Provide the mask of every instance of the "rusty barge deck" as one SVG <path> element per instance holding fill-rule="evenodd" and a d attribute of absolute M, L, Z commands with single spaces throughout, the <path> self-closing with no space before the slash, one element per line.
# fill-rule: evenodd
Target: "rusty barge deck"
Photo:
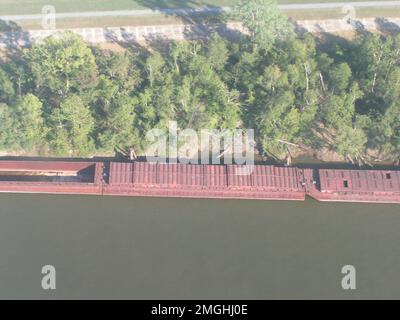
<path fill-rule="evenodd" d="M 366 170 L 305 169 L 293 167 L 282 167 L 263 165 L 247 166 L 225 165 L 154 164 L 143 162 L 107 162 L 49 161 L 0 161 L 0 192 L 17 193 L 76 194 L 114 196 L 137 196 L 160 197 L 191 198 L 246 199 L 273 200 L 292 200 L 303 201 L 308 196 L 320 201 L 387 203 L 400 203 L 400 171 Z"/>

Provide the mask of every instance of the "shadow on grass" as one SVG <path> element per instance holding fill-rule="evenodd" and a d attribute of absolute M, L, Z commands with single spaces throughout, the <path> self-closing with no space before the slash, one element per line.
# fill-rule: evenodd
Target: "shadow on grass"
<path fill-rule="evenodd" d="M 211 4 L 212 1 L 180 0 L 135 0 L 142 6 L 154 10 L 162 11 L 167 16 L 171 16 L 181 20 L 183 24 L 191 26 L 185 29 L 183 37 L 186 40 L 195 40 L 199 39 L 204 40 L 208 38 L 212 33 L 217 33 L 222 37 L 233 41 L 237 41 L 243 36 L 239 31 L 229 28 L 227 24 L 229 16 L 220 5 Z M 221 2 L 226 5 L 230 5 L 234 2 L 225 1 Z M 204 10 L 200 12 L 198 9 Z"/>
<path fill-rule="evenodd" d="M 209 1 L 201 0 L 135 0 L 133 1 L 141 6 L 146 7 L 153 10 L 164 9 L 180 9 L 184 8 L 215 7 L 219 6 L 211 3 L 220 2 L 230 4 L 235 1 L 215 1 L 207 0 Z"/>
<path fill-rule="evenodd" d="M 213 5 L 205 1 L 183 0 L 136 0 L 137 3 L 144 7 L 154 10 L 160 11 L 166 15 L 164 16 L 171 16 L 180 19 L 185 24 L 200 24 L 204 25 L 209 24 L 226 24 L 227 20 L 227 16 L 222 7 L 217 5 Z"/>
<path fill-rule="evenodd" d="M 113 43 L 117 44 L 121 47 L 130 51 L 130 52 L 139 54 L 148 53 L 148 49 L 136 40 L 133 34 L 129 33 L 125 28 L 119 28 L 118 33 L 117 32 L 117 28 L 104 28 L 103 30 L 105 39 L 109 43 Z"/>

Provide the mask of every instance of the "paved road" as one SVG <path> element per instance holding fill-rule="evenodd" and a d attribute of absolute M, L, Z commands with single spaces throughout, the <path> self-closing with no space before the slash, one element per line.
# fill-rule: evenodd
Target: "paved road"
<path fill-rule="evenodd" d="M 279 7 L 283 10 L 291 10 L 312 9 L 335 9 L 342 8 L 347 6 L 351 6 L 355 8 L 361 8 L 376 7 L 380 8 L 385 7 L 400 7 L 400 1 L 367 1 L 363 2 L 346 2 L 324 3 L 316 3 L 300 4 L 296 4 L 280 5 Z"/>
<path fill-rule="evenodd" d="M 207 13 L 229 12 L 231 8 L 227 7 L 223 7 L 219 8 L 207 8 L 185 9 L 161 9 L 153 10 L 149 9 L 143 10 L 129 10 L 81 12 L 59 13 L 56 14 L 56 18 L 62 19 L 65 18 L 77 18 L 106 17 L 127 16 L 138 17 L 143 16 L 166 15 L 178 15 L 183 14 L 192 15 L 198 13 Z M 363 8 L 374 7 L 383 8 L 400 7 L 400 1 L 368 1 L 364 2 L 346 2 L 326 3 L 296 4 L 280 5 L 279 7 L 284 10 L 318 9 L 333 9 L 342 8 L 347 6 L 351 6 L 355 8 Z M 40 20 L 44 16 L 41 14 L 31 14 L 27 15 L 12 15 L 0 16 L 0 19 L 5 20 L 21 21 L 22 20 Z"/>

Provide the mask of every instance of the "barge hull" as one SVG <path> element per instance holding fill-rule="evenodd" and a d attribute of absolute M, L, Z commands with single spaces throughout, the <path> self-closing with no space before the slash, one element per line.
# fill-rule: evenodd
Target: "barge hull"
<path fill-rule="evenodd" d="M 0 193 L 20 193 L 43 194 L 57 194 L 74 195 L 78 194 L 87 195 L 102 195 L 102 187 L 97 185 L 87 186 L 58 185 L 54 186 L 55 185 L 8 185 L 0 184 Z"/>
<path fill-rule="evenodd" d="M 370 170 L 357 170 L 309 169 L 260 165 L 247 166 L 223 165 L 154 164 L 143 162 L 101 162 L 67 161 L 0 161 L 0 193 L 40 193 L 49 194 L 117 196 L 224 199 L 271 200 L 305 201 L 306 195 L 323 202 L 400 203 L 400 171 Z"/>
<path fill-rule="evenodd" d="M 222 191 L 192 190 L 176 190 L 165 189 L 155 190 L 135 188 L 133 189 L 112 189 L 106 187 L 103 191 L 103 195 L 108 196 L 126 196 L 149 197 L 185 198 L 223 199 L 230 199 L 253 200 L 276 200 L 299 201 L 305 201 L 305 192 L 292 193 L 272 192 L 252 192 Z"/>
<path fill-rule="evenodd" d="M 400 203 L 400 195 L 387 196 L 365 195 L 353 195 L 355 194 L 347 195 L 338 195 L 330 194 L 322 195 L 313 193 L 315 194 L 309 194 L 309 196 L 318 201 L 323 202 L 336 202 L 359 203 L 377 203 L 396 204 Z"/>

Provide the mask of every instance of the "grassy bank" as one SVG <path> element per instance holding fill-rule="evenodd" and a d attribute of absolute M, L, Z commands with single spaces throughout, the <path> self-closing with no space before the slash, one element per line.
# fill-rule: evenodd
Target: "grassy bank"
<path fill-rule="evenodd" d="M 40 13 L 43 7 L 47 5 L 51 5 L 55 6 L 58 12 L 70 12 L 93 11 L 120 10 L 148 9 L 161 8 L 176 8 L 195 7 L 208 6 L 212 7 L 217 6 L 230 6 L 236 1 L 232 0 L 194 0 L 190 1 L 186 0 L 115 0 L 110 1 L 102 0 L 2 0 L 0 3 L 0 15 L 25 14 L 33 14 Z M 313 3 L 336 2 L 345 2 L 342 0 L 279 0 L 279 4 Z M 363 0 L 351 0 L 354 2 L 360 2 Z"/>
<path fill-rule="evenodd" d="M 80 28 L 103 27 L 137 26 L 154 25 L 180 24 L 185 22 L 180 17 L 163 15 L 164 16 L 120 17 L 101 17 L 81 19 L 82 18 L 57 19 L 57 28 L 63 29 L 66 28 Z M 305 11 L 298 11 L 287 13 L 289 17 L 296 20 L 319 19 L 339 19 L 343 17 L 343 13 L 339 10 L 309 10 Z M 361 9 L 357 11 L 357 18 L 390 17 L 400 17 L 400 11 L 394 11 L 390 9 Z M 41 22 L 36 20 L 24 20 L 17 23 L 25 30 L 32 29 L 42 29 Z M 201 17 L 197 16 L 197 21 L 202 21 Z"/>

